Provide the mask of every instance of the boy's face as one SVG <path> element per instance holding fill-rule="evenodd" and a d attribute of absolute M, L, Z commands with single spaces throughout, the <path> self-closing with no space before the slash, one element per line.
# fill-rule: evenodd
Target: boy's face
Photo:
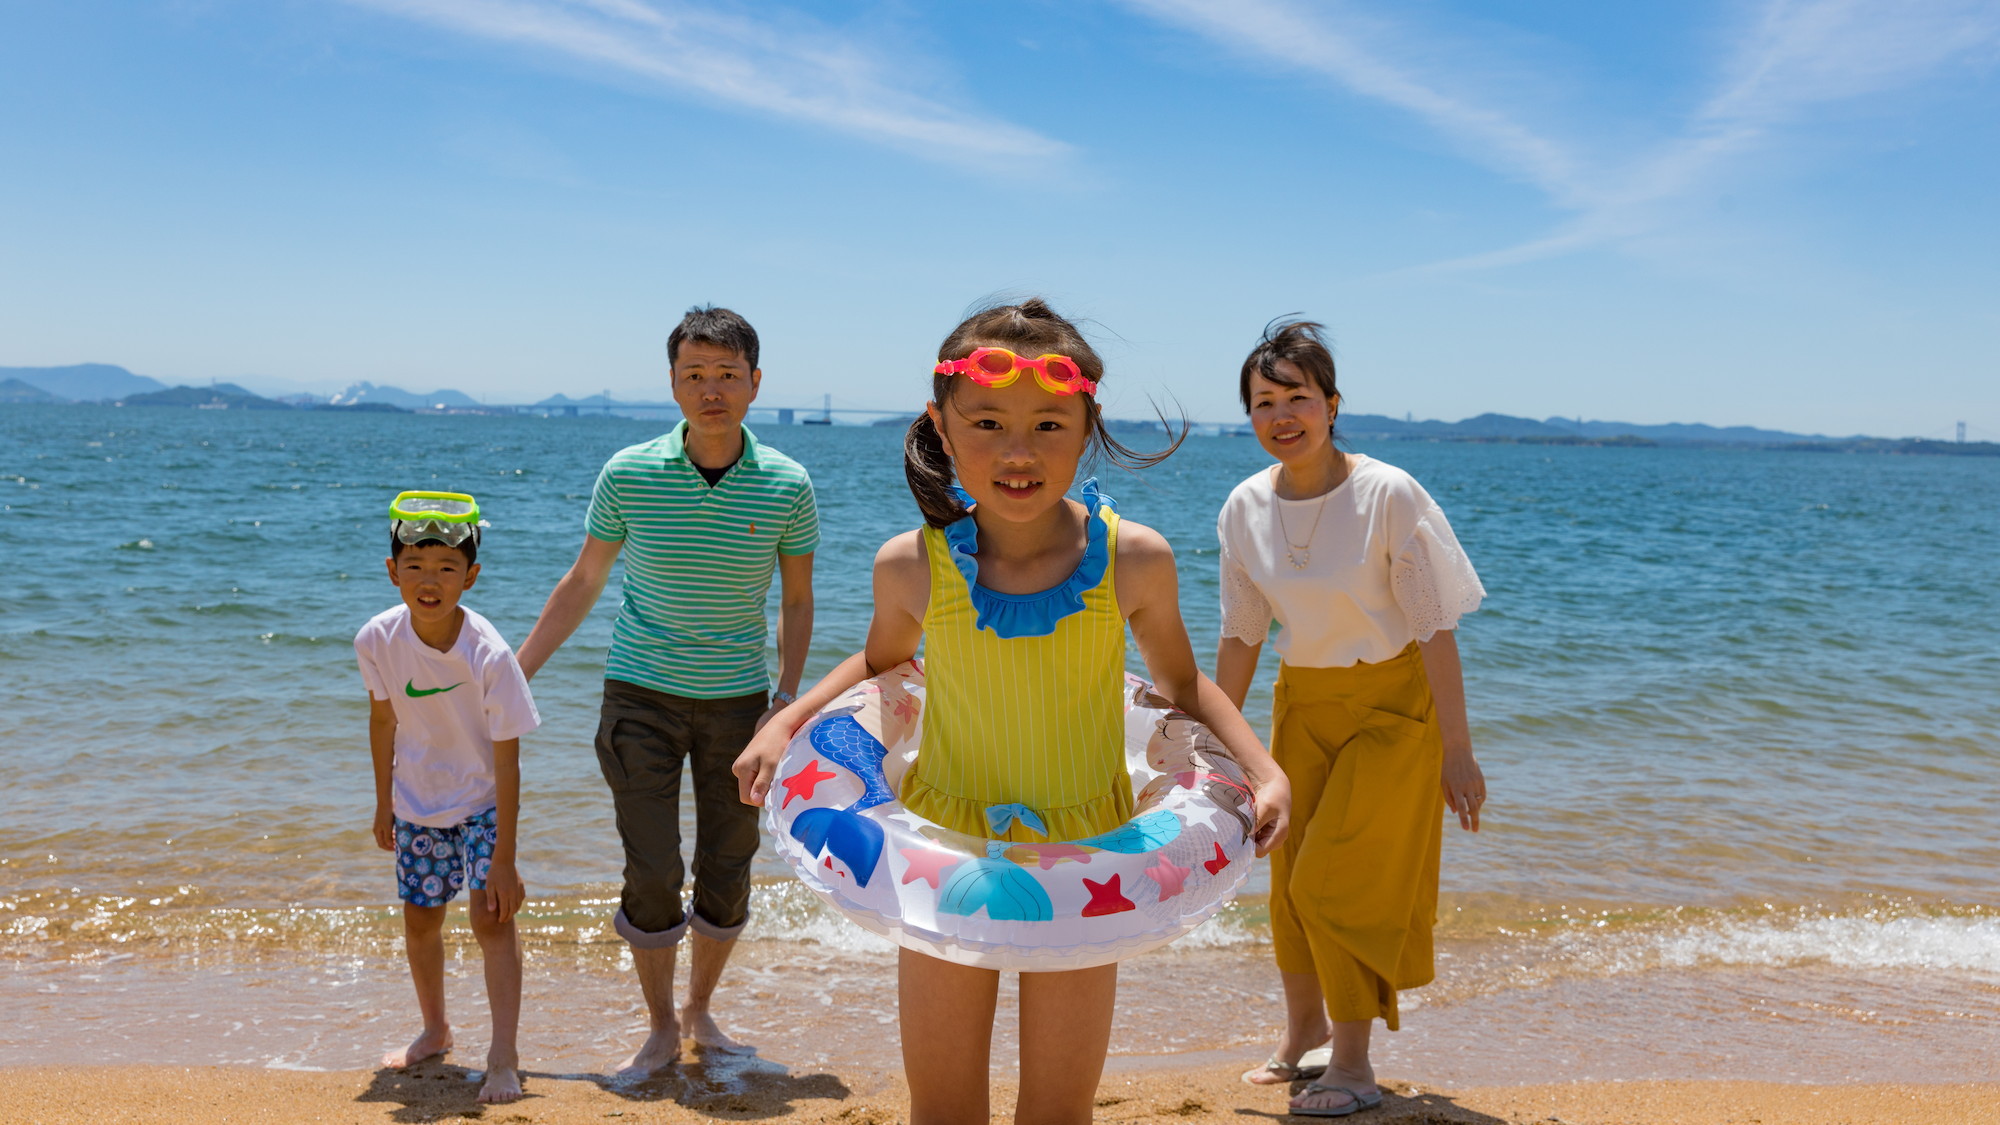
<path fill-rule="evenodd" d="M 711 343 L 688 341 L 680 345 L 671 373 L 673 397 L 686 419 L 691 431 L 711 438 L 732 435 L 739 429 L 761 383 L 761 371 L 750 367 L 742 353 Z"/>
<path fill-rule="evenodd" d="M 416 624 L 445 624 L 453 619 L 463 593 L 474 586 L 479 569 L 478 564 L 468 564 L 465 556 L 459 549 L 433 542 L 403 547 L 400 554 L 385 560 L 392 580 Z"/>

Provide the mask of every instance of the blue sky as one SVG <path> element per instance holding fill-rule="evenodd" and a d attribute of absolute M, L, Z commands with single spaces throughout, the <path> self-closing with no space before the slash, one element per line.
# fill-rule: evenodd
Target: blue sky
<path fill-rule="evenodd" d="M 769 403 L 914 406 L 938 339 L 983 295 L 1034 291 L 1095 322 L 1110 366 L 1108 403 L 1128 414 L 1169 396 L 1197 419 L 1236 418 L 1235 369 L 1267 318 L 1300 310 L 1330 325 L 1351 410 L 1452 419 L 1484 411 L 1943 436 L 1959 418 L 2000 439 L 1999 7 L 1988 0 L 1725 0 L 1646 4 L 1127 0 L 958 4 L 683 4 L 660 0 L 27 0 L 0 16 L 0 366 L 109 361 L 171 381 L 238 378 L 326 390 L 360 379 L 523 402 L 557 391 L 662 397 L 665 333 L 692 302 L 731 304 L 761 329 Z"/>

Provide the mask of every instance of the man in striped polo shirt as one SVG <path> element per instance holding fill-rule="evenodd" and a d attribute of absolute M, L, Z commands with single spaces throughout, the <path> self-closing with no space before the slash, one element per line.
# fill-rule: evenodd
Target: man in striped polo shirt
<path fill-rule="evenodd" d="M 592 494 L 583 549 L 548 601 L 518 656 L 531 678 L 589 614 L 621 553 L 623 600 L 608 657 L 596 753 L 612 794 L 625 857 L 624 888 L 613 926 L 629 942 L 652 1024 L 648 1040 L 620 1071 L 641 1078 L 677 1061 L 683 1031 L 705 1047 L 735 1048 L 710 1015 L 710 999 L 747 917 L 751 865 L 760 842 L 755 809 L 738 801 L 732 763 L 773 709 L 794 699 L 812 630 L 811 573 L 819 526 L 810 478 L 800 464 L 756 440 L 742 422 L 761 382 L 756 332 L 727 308 L 693 308 L 667 340 L 673 395 L 686 420 L 664 436 L 620 451 L 604 466 Z M 683 913 L 679 818 L 682 760 L 692 774 L 696 819 L 692 914 Z M 766 599 L 775 570 L 781 581 L 778 691 L 768 699 Z M 673 1000 L 675 951 L 684 932 L 693 930 L 690 993 L 677 1014 Z"/>

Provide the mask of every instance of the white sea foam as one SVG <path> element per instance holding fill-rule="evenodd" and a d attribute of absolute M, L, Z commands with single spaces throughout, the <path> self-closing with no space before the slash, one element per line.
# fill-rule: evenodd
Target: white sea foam
<path fill-rule="evenodd" d="M 1896 917 L 1834 916 L 1793 920 L 1728 921 L 1719 926 L 1667 935 L 1657 948 L 1661 964 L 1668 967 L 1694 967 L 1712 964 L 1780 967 L 1816 963 L 1845 968 L 1950 970 L 2000 978 L 2000 917 Z"/>
<path fill-rule="evenodd" d="M 1174 949 L 1220 949 L 1267 942 L 1269 937 L 1262 928 L 1246 924 L 1236 912 L 1226 909 L 1209 918 L 1173 944 Z"/>
<path fill-rule="evenodd" d="M 2000 982 L 2000 917 L 1985 915 L 1870 915 L 1776 915 L 1752 918 L 1724 917 L 1660 930 L 1582 930 L 1558 934 L 1551 940 L 1559 952 L 1554 965 L 1599 974 L 1669 969 L 1820 966 L 1867 970 L 1919 969 L 1957 973 Z"/>
<path fill-rule="evenodd" d="M 886 953 L 896 948 L 888 940 L 865 929 L 825 905 L 800 883 L 763 884 L 754 889 L 750 921 L 744 933 L 745 939 L 761 941 L 804 942 L 847 952 Z"/>

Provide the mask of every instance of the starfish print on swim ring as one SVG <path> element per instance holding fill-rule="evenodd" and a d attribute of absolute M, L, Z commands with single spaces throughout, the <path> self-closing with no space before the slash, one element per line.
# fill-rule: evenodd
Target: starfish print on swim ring
<path fill-rule="evenodd" d="M 780 782 L 781 786 L 786 790 L 786 795 L 781 805 L 781 809 L 787 807 L 794 798 L 812 799 L 817 786 L 820 782 L 837 778 L 839 774 L 819 769 L 819 759 L 813 759 L 801 770 Z"/>
<path fill-rule="evenodd" d="M 1181 894 L 1187 876 L 1192 873 L 1192 868 L 1178 866 L 1164 856 L 1160 856 L 1154 866 L 1145 869 L 1145 874 L 1152 878 L 1160 888 L 1159 902 Z"/>
<path fill-rule="evenodd" d="M 1083 883 L 1091 895 L 1091 901 L 1082 908 L 1081 917 L 1095 917 L 1135 910 L 1137 905 L 1122 894 L 1120 887 L 1121 878 L 1120 874 L 1114 874 L 1107 880 L 1100 883 L 1085 877 Z"/>

